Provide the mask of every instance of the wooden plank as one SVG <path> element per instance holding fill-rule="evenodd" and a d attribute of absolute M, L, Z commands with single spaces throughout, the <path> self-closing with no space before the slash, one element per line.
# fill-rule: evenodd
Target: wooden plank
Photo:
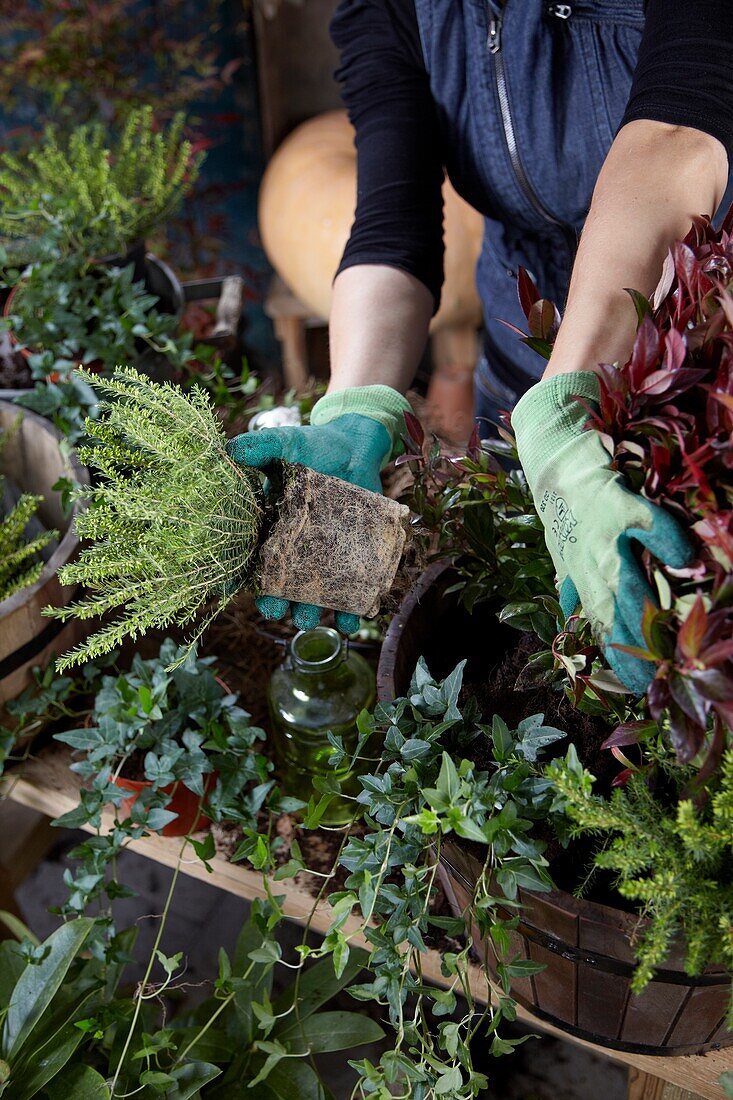
<path fill-rule="evenodd" d="M 700 1100 L 699 1094 L 695 1094 L 686 1089 L 673 1085 L 635 1069 L 631 1069 L 629 1073 L 628 1100 Z"/>
<path fill-rule="evenodd" d="M 714 1051 L 702 1056 L 676 1057 L 654 1057 L 611 1050 L 586 1042 L 534 1017 L 530 1012 L 518 1006 L 518 1020 L 538 1032 L 549 1034 L 584 1048 L 596 1054 L 626 1065 L 637 1071 L 634 1081 L 644 1081 L 645 1076 L 676 1087 L 677 1093 L 664 1094 L 663 1100 L 722 1100 L 724 1095 L 718 1081 L 721 1072 L 733 1069 L 733 1048 Z M 0 794 L 54 818 L 77 806 L 79 780 L 68 768 L 69 752 L 60 745 L 42 751 L 23 765 L 22 773 L 12 773 L 0 784 Z M 241 865 L 228 862 L 222 855 L 211 860 L 214 872 L 208 873 L 199 859 L 185 856 L 183 839 L 151 836 L 131 843 L 130 849 L 171 868 L 180 862 L 183 873 L 245 899 L 265 896 L 261 875 Z M 284 895 L 283 907 L 287 917 L 300 925 L 309 922 L 315 933 L 324 934 L 330 923 L 332 913 L 326 902 L 317 905 L 311 919 L 314 901 L 303 880 L 303 875 L 277 883 L 277 895 Z M 440 953 L 430 950 L 422 960 L 422 976 L 427 981 L 442 988 L 448 984 L 440 972 Z M 469 983 L 476 1000 L 485 1004 L 488 994 L 486 976 L 477 964 L 471 968 Z M 639 1093 L 632 1100 L 662 1100 L 661 1095 Z M 359 923 L 353 919 L 345 926 L 347 931 L 353 931 Z"/>

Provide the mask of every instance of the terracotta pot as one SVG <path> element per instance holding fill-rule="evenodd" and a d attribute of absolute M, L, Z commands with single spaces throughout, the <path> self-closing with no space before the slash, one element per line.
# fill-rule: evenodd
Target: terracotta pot
<path fill-rule="evenodd" d="M 166 794 L 172 793 L 172 798 L 166 808 L 179 816 L 161 830 L 163 837 L 177 837 L 184 836 L 195 828 L 197 831 L 205 829 L 211 824 L 211 820 L 201 812 L 202 799 L 180 781 L 162 788 Z M 143 789 L 152 785 L 149 781 L 130 780 L 120 777 L 114 780 L 116 786 L 133 793 L 122 801 L 118 811 L 121 819 L 128 817 L 135 802 Z M 206 776 L 204 787 L 207 794 L 216 782 L 216 773 L 211 773 Z"/>
<path fill-rule="evenodd" d="M 184 836 L 195 826 L 197 831 L 207 828 L 211 823 L 211 819 L 201 813 L 202 798 L 179 781 L 161 788 L 164 792 L 174 794 L 167 808 L 179 816 L 161 830 L 162 835 L 168 837 Z M 121 819 L 129 816 L 131 809 L 141 790 L 152 785 L 149 781 L 130 780 L 119 776 L 114 782 L 116 786 L 134 793 L 122 802 L 119 809 Z M 206 775 L 204 782 L 205 795 L 215 786 L 217 773 L 213 772 Z M 217 675 L 216 682 L 228 696 L 232 689 Z M 85 721 L 85 726 L 91 725 L 92 716 L 90 713 Z"/>
<path fill-rule="evenodd" d="M 511 990 L 517 1001 L 541 1019 L 590 1042 L 615 1049 L 652 1055 L 686 1055 L 733 1043 L 733 1035 L 724 1024 L 730 993 L 731 976 L 713 966 L 694 979 L 685 974 L 683 946 L 677 945 L 641 995 L 633 996 L 629 988 L 634 968 L 633 943 L 645 924 L 632 914 L 557 890 L 544 894 L 521 891 L 522 910 L 512 952 L 546 965 L 542 973 L 514 982 Z M 433 675 L 444 676 L 464 657 L 468 658 L 466 680 L 476 682 L 494 667 L 515 632 L 499 626 L 492 612 L 480 604 L 471 616 L 458 605 L 457 597 L 445 591 L 457 579 L 447 563 L 435 563 L 424 573 L 389 626 L 377 672 L 379 697 L 383 702 L 405 693 L 419 655 L 425 656 Z M 454 914 L 461 917 L 472 896 L 483 864 L 462 841 L 452 839 L 442 844 L 440 875 Z M 481 940 L 475 927 L 472 932 L 480 959 L 493 974 L 496 961 L 490 940 Z"/>

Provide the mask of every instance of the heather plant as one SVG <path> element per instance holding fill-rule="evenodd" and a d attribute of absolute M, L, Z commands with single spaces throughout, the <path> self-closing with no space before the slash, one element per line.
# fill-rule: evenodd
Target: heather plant
<path fill-rule="evenodd" d="M 7 245 L 24 254 L 34 238 L 43 233 L 49 221 L 61 217 L 66 248 L 80 251 L 86 256 L 101 256 L 122 251 L 168 219 L 178 208 L 187 190 L 195 183 L 204 155 L 193 154 L 191 143 L 183 137 L 184 117 L 180 112 L 165 130 L 157 128 L 152 106 L 131 110 L 116 137 L 102 123 L 92 123 L 76 128 L 66 137 L 50 126 L 39 144 L 22 158 L 6 151 L 0 157 L 0 233 Z"/>
<path fill-rule="evenodd" d="M 51 617 L 89 619 L 115 612 L 91 637 L 57 661 L 58 671 L 109 652 L 127 637 L 135 638 L 152 629 L 188 625 L 213 601 L 221 610 L 250 575 L 259 538 L 262 510 L 260 483 L 256 475 L 228 458 L 224 431 L 206 393 L 196 385 L 187 393 L 172 385 L 155 383 L 130 367 L 101 382 L 83 371 L 80 376 L 103 393 L 98 419 L 86 421 L 91 444 L 80 449 L 80 459 L 99 473 L 95 485 L 78 489 L 77 497 L 89 505 L 75 520 L 79 537 L 95 541 L 83 550 L 78 560 L 63 567 L 59 575 L 63 584 L 82 584 L 89 594 L 80 601 L 45 611 Z M 195 633 L 196 640 L 216 612 L 209 611 Z"/>

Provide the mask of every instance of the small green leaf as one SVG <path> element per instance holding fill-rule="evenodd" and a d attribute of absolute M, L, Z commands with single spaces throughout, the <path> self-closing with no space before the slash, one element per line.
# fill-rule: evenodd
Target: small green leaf
<path fill-rule="evenodd" d="M 337 942 L 333 952 L 334 970 L 337 979 L 340 979 L 345 969 L 348 962 L 350 950 L 349 945 L 342 933 L 339 932 Z"/>

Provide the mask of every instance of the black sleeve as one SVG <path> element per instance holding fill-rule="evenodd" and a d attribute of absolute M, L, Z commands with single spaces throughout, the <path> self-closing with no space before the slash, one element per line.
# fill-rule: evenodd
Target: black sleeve
<path fill-rule="evenodd" d="M 733 0 L 648 0 L 643 34 L 629 101 L 621 125 L 641 118 L 700 129 L 720 140 L 727 150 L 729 162 L 733 167 Z"/>
<path fill-rule="evenodd" d="M 437 311 L 443 279 L 442 193 L 443 170 L 435 109 L 423 61 L 413 0 L 341 0 L 331 23 L 331 35 L 342 57 L 336 74 L 350 118 L 356 130 L 357 164 L 357 200 L 355 221 L 338 271 L 358 264 L 385 264 L 415 275 L 432 293 Z"/>

